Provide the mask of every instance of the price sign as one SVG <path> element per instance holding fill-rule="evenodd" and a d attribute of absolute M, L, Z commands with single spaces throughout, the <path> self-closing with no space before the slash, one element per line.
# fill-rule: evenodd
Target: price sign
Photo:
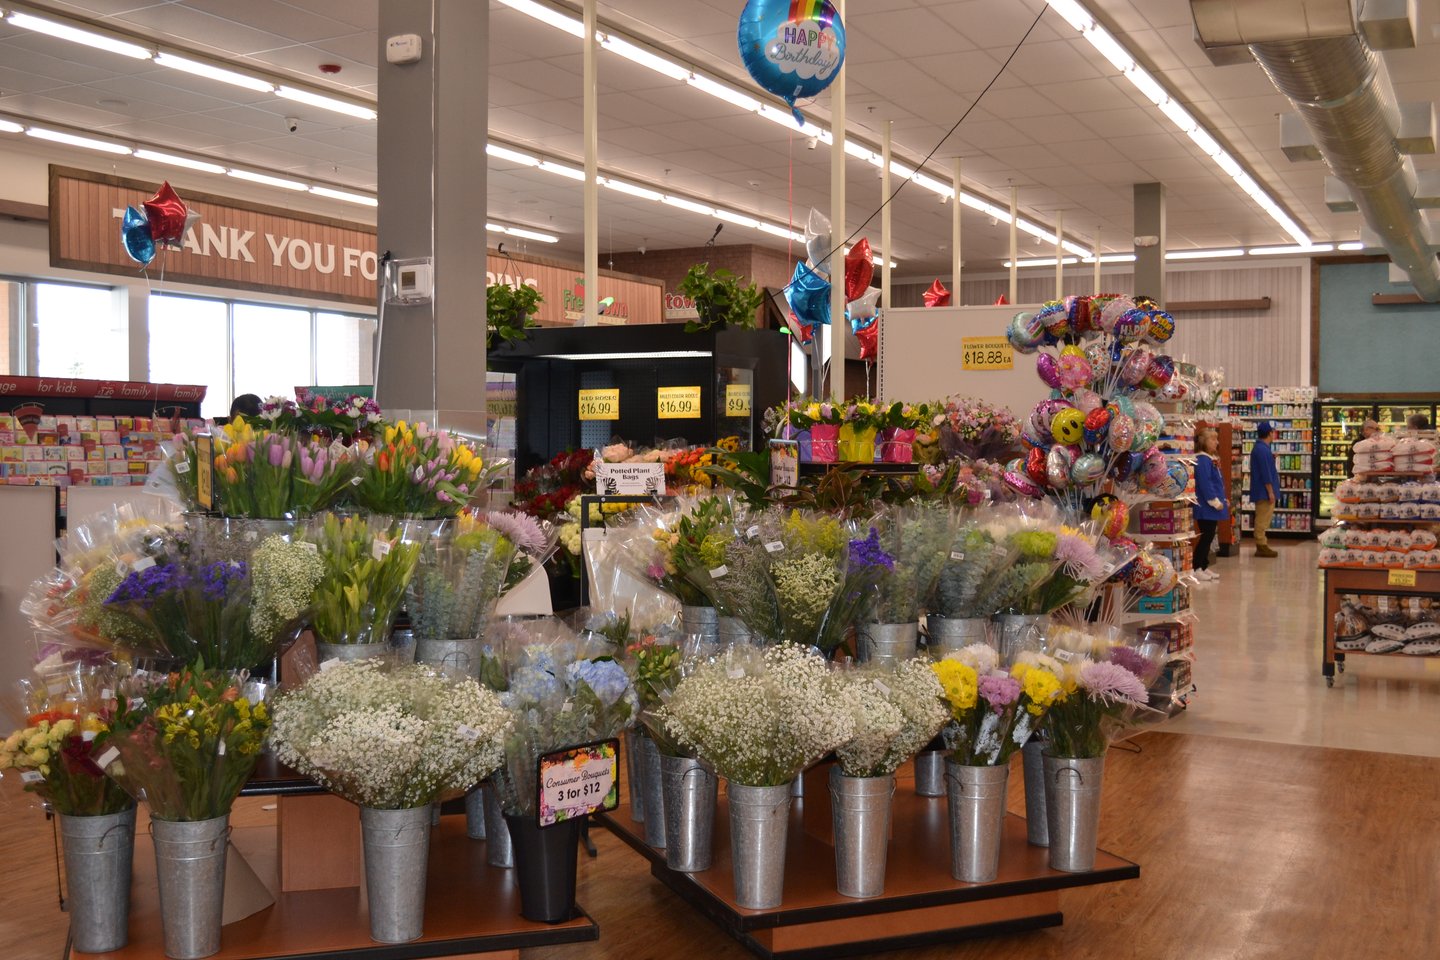
<path fill-rule="evenodd" d="M 964 337 L 962 341 L 962 370 L 1005 370 L 1014 369 L 1013 349 L 1006 337 Z"/>
<path fill-rule="evenodd" d="M 701 417 L 701 386 L 680 386 L 678 387 L 661 387 L 657 389 L 658 419 L 697 419 Z"/>
<path fill-rule="evenodd" d="M 790 440 L 770 439 L 768 443 L 770 455 L 770 482 L 772 486 L 791 487 L 798 487 L 799 471 L 799 447 L 797 441 Z"/>
<path fill-rule="evenodd" d="M 578 390 L 578 416 L 580 421 L 618 420 L 620 392 L 618 388 L 596 388 Z"/>
<path fill-rule="evenodd" d="M 725 416 L 731 418 L 742 418 L 751 416 L 751 385 L 743 383 L 737 384 L 727 384 L 725 398 Z"/>
<path fill-rule="evenodd" d="M 1417 582 L 1416 571 L 1412 569 L 1392 569 L 1388 571 L 1387 582 L 1387 586 L 1411 587 L 1415 587 Z"/>
<path fill-rule="evenodd" d="M 213 509 L 214 505 L 213 473 L 214 467 L 213 437 L 205 435 L 195 437 L 197 471 L 196 484 L 196 498 L 199 505 L 206 510 Z"/>
<path fill-rule="evenodd" d="M 538 760 L 537 781 L 539 792 L 537 810 L 538 826 L 542 828 L 597 812 L 613 810 L 618 806 L 618 739 L 609 739 L 566 749 L 543 755 Z"/>

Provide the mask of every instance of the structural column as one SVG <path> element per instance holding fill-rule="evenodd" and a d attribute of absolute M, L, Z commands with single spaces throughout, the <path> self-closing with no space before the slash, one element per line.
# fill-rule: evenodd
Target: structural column
<path fill-rule="evenodd" d="M 1135 284 L 1132 293 L 1149 296 L 1163 306 L 1165 299 L 1165 280 L 1166 224 L 1164 184 L 1155 182 L 1134 184 L 1134 235 L 1136 239 Z M 1142 241 L 1153 237 L 1155 242 L 1142 245 Z"/>
<path fill-rule="evenodd" d="M 831 84 L 831 125 L 833 140 L 831 147 L 831 194 L 832 248 L 830 259 L 831 273 L 831 322 L 828 330 L 817 330 L 814 349 L 821 353 L 820 336 L 828 338 L 830 349 L 830 374 L 828 380 L 828 394 L 837 399 L 845 398 L 846 334 L 848 329 L 845 318 L 845 275 L 843 242 L 847 236 L 845 208 L 846 176 L 846 72 L 842 65 Z M 836 0 L 835 7 L 843 22 L 845 14 L 845 0 Z M 884 256 L 889 257 L 888 248 Z"/>
<path fill-rule="evenodd" d="M 963 266 L 962 247 L 962 218 L 963 206 L 960 201 L 962 189 L 962 157 L 956 157 L 953 161 L 953 184 L 954 192 L 951 198 L 952 206 L 952 236 L 951 240 L 952 252 L 952 306 L 962 306 L 962 270 Z"/>
<path fill-rule="evenodd" d="M 378 105 L 377 150 L 379 196 L 378 251 L 399 260 L 434 257 L 434 296 L 430 304 L 383 306 L 377 398 L 387 411 L 413 411 L 435 416 L 443 426 L 480 436 L 485 431 L 486 261 L 486 148 L 488 120 L 488 4 L 459 0 L 389 0 L 379 5 Z M 423 39 L 421 61 L 401 66 L 385 62 L 386 38 L 415 33 Z"/>

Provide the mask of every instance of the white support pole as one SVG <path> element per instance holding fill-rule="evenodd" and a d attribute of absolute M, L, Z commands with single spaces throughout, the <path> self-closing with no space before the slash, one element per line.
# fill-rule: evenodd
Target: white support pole
<path fill-rule="evenodd" d="M 585 293 L 582 324 L 586 326 L 598 325 L 598 307 L 600 298 L 598 288 L 598 99 L 596 21 L 596 0 L 584 0 L 583 13 L 583 128 L 584 150 L 583 216 L 584 270 Z"/>
<path fill-rule="evenodd" d="M 848 328 L 845 319 L 844 259 L 843 242 L 847 236 L 845 207 L 846 169 L 845 139 L 846 125 L 846 72 L 842 67 L 831 84 L 831 124 L 833 143 L 830 151 L 831 163 L 831 192 L 830 213 L 832 226 L 831 277 L 831 322 L 827 331 L 816 331 L 817 350 L 820 336 L 828 337 L 830 348 L 829 394 L 838 399 L 845 398 L 845 334 Z M 845 0 L 835 0 L 836 11 L 844 22 Z"/>
<path fill-rule="evenodd" d="M 1093 292 L 1097 295 L 1101 293 L 1102 279 L 1101 275 L 1102 269 L 1101 259 L 1102 255 L 1101 240 L 1101 229 L 1097 224 L 1093 247 L 1094 258 L 1093 269 Z"/>
<path fill-rule="evenodd" d="M 1019 254 L 1018 237 L 1018 188 L 1012 184 L 1010 188 L 1010 195 L 1009 254 L 1009 301 L 1012 305 L 1017 302 L 1018 294 L 1018 258 Z"/>
<path fill-rule="evenodd" d="M 956 156 L 953 167 L 953 180 L 954 194 L 951 199 L 952 205 L 952 296 L 951 303 L 955 306 L 964 305 L 961 295 L 962 285 L 961 278 L 963 265 L 962 254 L 962 205 L 960 201 L 962 172 L 962 158 Z"/>
<path fill-rule="evenodd" d="M 881 269 L 882 285 L 881 301 L 883 309 L 888 311 L 892 304 L 891 265 L 892 255 L 892 233 L 891 206 L 888 202 L 892 188 L 890 168 L 892 151 L 892 131 L 893 121 L 886 120 L 883 127 L 882 146 L 881 201 L 881 245 L 882 265 Z"/>
<path fill-rule="evenodd" d="M 1063 300 L 1063 275 L 1064 271 L 1063 262 L 1064 257 L 1063 236 L 1064 215 L 1062 210 L 1056 212 L 1055 227 L 1056 242 L 1055 247 L 1055 300 Z"/>

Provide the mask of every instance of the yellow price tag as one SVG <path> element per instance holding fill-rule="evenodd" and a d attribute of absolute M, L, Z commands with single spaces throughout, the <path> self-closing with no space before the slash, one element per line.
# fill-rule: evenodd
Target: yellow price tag
<path fill-rule="evenodd" d="M 751 385 L 744 383 L 733 384 L 726 384 L 726 401 L 725 416 L 733 418 L 749 417 L 751 413 Z"/>
<path fill-rule="evenodd" d="M 701 417 L 701 386 L 679 386 L 677 387 L 661 387 L 657 389 L 657 414 L 659 419 L 697 419 Z"/>
<path fill-rule="evenodd" d="M 206 510 L 213 509 L 214 505 L 213 473 L 214 467 L 213 438 L 205 434 L 195 438 L 197 472 L 196 470 L 196 498 L 199 505 Z"/>
<path fill-rule="evenodd" d="M 1388 571 L 1387 582 L 1387 586 L 1410 587 L 1415 587 L 1417 582 L 1416 571 L 1412 569 L 1392 569 Z"/>
<path fill-rule="evenodd" d="M 487 402 L 487 415 L 494 417 L 515 417 L 517 412 L 517 401 L 513 398 L 492 400 Z"/>
<path fill-rule="evenodd" d="M 578 416 L 581 421 L 610 420 L 619 420 L 619 410 L 620 392 L 618 388 L 595 388 L 578 390 Z"/>
<path fill-rule="evenodd" d="M 962 341 L 962 370 L 1003 370 L 1014 369 L 1013 347 L 1005 337 L 964 337 Z"/>

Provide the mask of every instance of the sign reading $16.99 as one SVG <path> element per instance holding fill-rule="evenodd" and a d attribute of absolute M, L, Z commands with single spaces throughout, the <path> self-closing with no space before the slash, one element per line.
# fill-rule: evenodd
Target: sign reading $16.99
<path fill-rule="evenodd" d="M 605 420 L 619 420 L 619 400 L 620 392 L 618 388 L 596 388 L 578 390 L 578 418 L 582 421 Z"/>
<path fill-rule="evenodd" d="M 699 419 L 701 415 L 701 386 L 675 386 L 673 387 L 658 387 L 657 392 L 657 415 L 659 419 Z"/>
<path fill-rule="evenodd" d="M 962 370 L 1004 370 L 1013 369 L 1013 349 L 1006 337 L 964 337 L 962 341 Z"/>

